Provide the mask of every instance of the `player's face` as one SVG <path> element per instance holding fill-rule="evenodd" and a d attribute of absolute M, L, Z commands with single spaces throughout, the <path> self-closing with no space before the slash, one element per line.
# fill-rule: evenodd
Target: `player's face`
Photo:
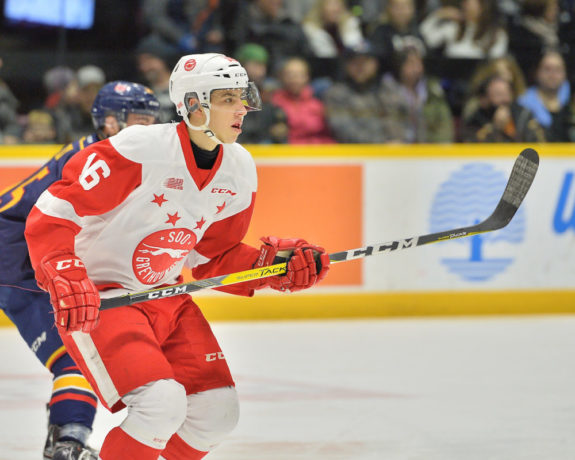
<path fill-rule="evenodd" d="M 115 116 L 111 115 L 107 115 L 105 119 L 105 123 L 103 129 L 104 134 L 107 138 L 116 134 L 120 131 L 120 127 L 118 122 Z"/>
<path fill-rule="evenodd" d="M 243 89 L 225 89 L 223 90 L 216 90 L 212 92 L 211 99 L 211 106 L 209 127 L 223 143 L 233 143 L 242 132 L 241 128 L 243 121 L 243 117 L 247 114 L 247 109 L 242 97 Z"/>

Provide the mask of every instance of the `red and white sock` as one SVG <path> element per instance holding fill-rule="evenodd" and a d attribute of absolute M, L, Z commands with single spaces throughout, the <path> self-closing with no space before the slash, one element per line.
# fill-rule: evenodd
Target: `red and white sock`
<path fill-rule="evenodd" d="M 164 450 L 162 451 L 160 459 L 169 460 L 199 460 L 206 456 L 209 452 L 198 451 L 185 442 L 178 434 L 174 434 L 170 439 Z"/>
<path fill-rule="evenodd" d="M 141 443 L 130 436 L 123 430 L 119 427 L 114 427 L 108 434 L 105 439 L 99 454 L 100 460 L 158 460 L 161 450 L 153 448 Z"/>

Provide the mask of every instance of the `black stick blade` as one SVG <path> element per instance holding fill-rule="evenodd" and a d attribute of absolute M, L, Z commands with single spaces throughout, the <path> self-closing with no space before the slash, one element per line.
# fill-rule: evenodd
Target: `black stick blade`
<path fill-rule="evenodd" d="M 539 157 L 537 153 L 534 149 L 528 148 L 521 152 L 513 167 L 509 181 L 501 199 L 507 202 L 518 208 L 525 197 L 533 181 L 539 165 Z"/>
<path fill-rule="evenodd" d="M 539 161 L 538 153 L 533 148 L 526 148 L 521 153 L 516 160 L 509 179 L 501 199 L 492 215 L 480 225 L 480 231 L 485 231 L 498 229 L 507 225 L 514 216 L 529 190 L 538 169 Z"/>

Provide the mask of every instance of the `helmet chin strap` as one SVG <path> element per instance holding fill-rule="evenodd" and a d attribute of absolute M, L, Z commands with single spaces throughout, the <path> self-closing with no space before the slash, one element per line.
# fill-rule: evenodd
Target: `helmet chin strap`
<path fill-rule="evenodd" d="M 215 134 L 208 126 L 210 119 L 210 110 L 204 106 L 204 111 L 206 115 L 206 121 L 202 125 L 198 126 L 193 125 L 190 121 L 188 116 L 183 117 L 185 122 L 190 129 L 198 131 L 201 131 L 209 137 L 218 144 L 223 144 L 223 142 L 217 138 Z"/>

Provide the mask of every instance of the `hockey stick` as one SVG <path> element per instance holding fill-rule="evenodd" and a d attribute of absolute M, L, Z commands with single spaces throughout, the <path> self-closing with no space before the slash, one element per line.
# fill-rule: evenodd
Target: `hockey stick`
<path fill-rule="evenodd" d="M 530 148 L 523 150 L 516 160 L 504 192 L 497 206 L 491 215 L 485 220 L 478 224 L 446 231 L 381 243 L 344 251 L 329 254 L 330 262 L 337 263 L 366 257 L 382 253 L 395 251 L 453 239 L 466 237 L 503 228 L 510 222 L 526 195 L 534 179 L 538 168 L 539 160 L 537 152 Z M 287 270 L 285 262 L 273 265 L 214 277 L 196 281 L 129 294 L 107 299 L 102 299 L 101 310 L 127 305 L 150 300 L 189 293 L 208 288 L 214 288 L 284 274 Z"/>

